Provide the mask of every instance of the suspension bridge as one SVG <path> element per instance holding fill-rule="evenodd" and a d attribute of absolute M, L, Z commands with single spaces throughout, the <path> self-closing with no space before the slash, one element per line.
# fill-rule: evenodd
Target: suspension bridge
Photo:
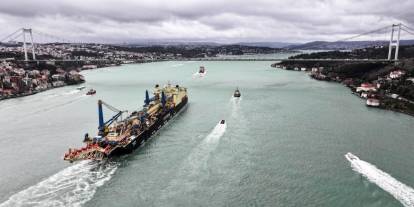
<path fill-rule="evenodd" d="M 398 62 L 398 58 L 401 38 L 403 34 L 405 38 L 411 35 L 414 40 L 414 29 L 404 24 L 399 23 L 383 27 L 359 34 L 349 37 L 329 42 L 322 42 L 318 44 L 314 44 L 299 48 L 302 50 L 306 50 L 334 43 L 345 43 L 351 41 L 362 41 L 361 38 L 365 37 L 376 36 L 385 34 L 387 38 L 381 39 L 366 39 L 364 40 L 372 43 L 374 45 L 366 45 L 363 47 L 377 46 L 381 43 L 381 46 L 388 46 L 388 55 L 382 59 L 333 59 L 329 58 L 321 59 L 286 58 L 241 58 L 237 57 L 233 58 L 224 57 L 220 58 L 194 58 L 178 59 L 176 60 L 189 61 L 282 61 L 286 60 L 291 61 L 305 61 L 354 62 Z M 110 61 L 107 59 L 102 59 L 96 58 L 92 60 L 72 59 L 37 59 L 37 47 L 53 43 L 54 44 L 83 45 L 80 43 L 76 43 L 57 36 L 51 35 L 46 33 L 33 30 L 30 28 L 21 28 L 1 39 L 0 40 L 0 45 L 14 44 L 21 48 L 24 55 L 24 60 L 15 60 L 11 58 L 0 59 L 0 61 L 14 61 L 37 62 L 105 62 Z M 38 37 L 47 37 L 54 40 L 52 42 L 35 42 L 34 38 L 34 34 Z M 29 50 L 31 53 L 31 57 L 29 57 Z M 152 62 L 154 60 L 148 60 L 148 62 Z"/>

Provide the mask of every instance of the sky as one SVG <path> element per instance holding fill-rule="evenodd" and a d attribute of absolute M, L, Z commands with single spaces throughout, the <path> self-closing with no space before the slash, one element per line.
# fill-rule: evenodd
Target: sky
<path fill-rule="evenodd" d="M 58 37 L 70 41 L 83 41 L 109 43 L 130 43 L 142 41 L 162 40 L 181 41 L 204 41 L 225 43 L 246 42 L 305 42 L 319 40 L 332 41 L 397 23 L 402 23 L 414 28 L 414 0 L 263 0 L 130 0 L 2 0 L 0 7 L 0 39 L 22 27 L 29 28 L 43 34 L 48 34 L 52 37 L 44 35 L 34 35 L 39 41 Z M 376 34 L 366 38 L 384 39 L 389 37 L 385 34 Z"/>

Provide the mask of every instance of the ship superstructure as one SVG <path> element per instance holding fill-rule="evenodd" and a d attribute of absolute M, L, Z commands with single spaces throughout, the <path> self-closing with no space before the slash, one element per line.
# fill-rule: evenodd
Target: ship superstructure
<path fill-rule="evenodd" d="M 84 140 L 85 146 L 79 149 L 71 149 L 64 155 L 64 159 L 71 162 L 81 160 L 101 160 L 105 158 L 120 154 L 130 153 L 148 139 L 186 105 L 188 101 L 187 93 L 187 89 L 178 85 L 174 86 L 168 85 L 164 87 L 156 85 L 153 92 L 153 97 L 150 97 L 148 91 L 146 91 L 143 109 L 139 111 L 135 111 L 130 114 L 123 120 L 122 115 L 128 111 L 121 111 L 100 100 L 98 102 L 98 112 L 99 120 L 98 135 L 90 138 L 89 134 L 85 134 Z M 103 106 L 117 113 L 113 117 L 106 121 L 104 120 L 103 111 Z"/>

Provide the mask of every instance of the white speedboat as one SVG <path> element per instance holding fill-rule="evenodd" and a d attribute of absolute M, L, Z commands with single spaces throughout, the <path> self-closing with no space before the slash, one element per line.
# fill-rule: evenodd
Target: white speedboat
<path fill-rule="evenodd" d="M 346 159 L 350 161 L 351 162 L 355 161 L 360 160 L 357 156 L 349 152 L 345 154 Z"/>
<path fill-rule="evenodd" d="M 77 87 L 77 90 L 82 90 L 86 88 L 85 86 L 81 86 Z"/>

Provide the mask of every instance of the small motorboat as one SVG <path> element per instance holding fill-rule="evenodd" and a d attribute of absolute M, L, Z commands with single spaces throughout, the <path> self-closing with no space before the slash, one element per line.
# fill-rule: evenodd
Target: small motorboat
<path fill-rule="evenodd" d="M 85 94 L 88 95 L 92 95 L 96 94 L 96 90 L 92 89 L 91 89 Z"/>
<path fill-rule="evenodd" d="M 76 88 L 78 89 L 76 90 L 82 90 L 86 88 L 85 86 L 81 86 Z"/>
<path fill-rule="evenodd" d="M 198 75 L 200 77 L 204 77 L 206 75 L 207 71 L 204 66 L 200 66 L 199 71 L 195 74 Z"/>
<path fill-rule="evenodd" d="M 200 66 L 199 71 L 198 73 L 203 74 L 206 72 L 205 67 L 204 66 Z"/>
<path fill-rule="evenodd" d="M 225 124 L 225 120 L 221 120 L 220 124 Z"/>
<path fill-rule="evenodd" d="M 238 98 L 239 96 L 240 98 L 241 94 L 238 88 L 235 90 L 235 91 L 233 96 Z"/>
<path fill-rule="evenodd" d="M 199 77 L 201 78 L 205 76 L 207 72 L 207 71 L 204 66 L 200 66 L 199 70 L 195 73 L 193 74 L 193 78 Z"/>

